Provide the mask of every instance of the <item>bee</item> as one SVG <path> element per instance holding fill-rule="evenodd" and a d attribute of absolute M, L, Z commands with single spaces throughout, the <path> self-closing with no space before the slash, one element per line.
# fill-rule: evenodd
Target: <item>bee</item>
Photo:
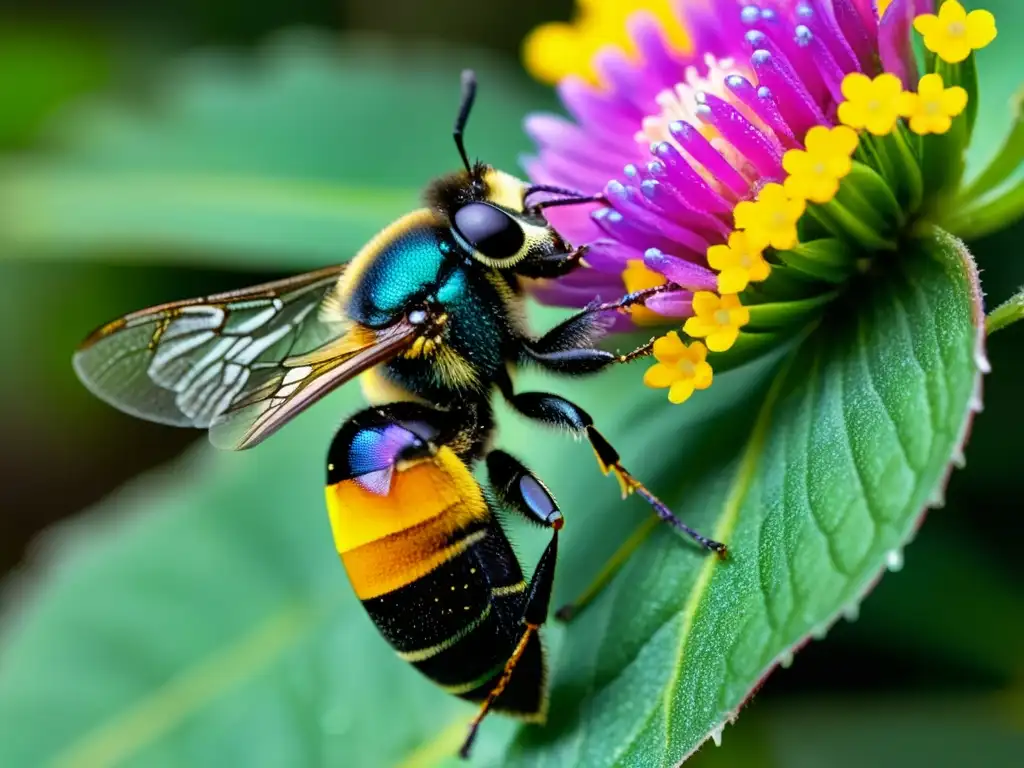
<path fill-rule="evenodd" d="M 517 458 L 492 446 L 495 424 L 492 400 L 498 395 L 527 418 L 589 440 L 602 473 L 616 475 L 624 495 L 640 495 L 659 517 L 706 548 L 724 555 L 725 547 L 689 528 L 628 471 L 586 411 L 559 394 L 515 391 L 511 373 L 521 365 L 569 376 L 588 375 L 650 353 L 650 343 L 622 356 L 594 346 L 603 314 L 641 303 L 655 288 L 589 306 L 538 337 L 529 333 L 523 318 L 526 280 L 555 278 L 585 267 L 586 248 L 569 245 L 548 222 L 543 211 L 550 206 L 602 202 L 602 197 L 522 181 L 487 164 L 469 161 L 462 136 L 476 95 L 476 78 L 467 70 L 453 137 L 464 168 L 428 184 L 424 207 L 400 218 L 367 243 L 348 263 L 246 289 L 162 305 L 126 315 L 96 330 L 79 348 L 72 361 L 80 378 L 93 393 L 128 414 L 165 424 L 209 429 L 211 441 L 220 448 L 245 449 L 257 445 L 327 393 L 359 375 L 371 407 L 354 415 L 338 429 L 327 454 L 326 499 L 334 540 L 355 592 L 382 635 L 405 660 L 449 693 L 480 704 L 460 753 L 467 756 L 482 719 L 492 710 L 537 722 L 545 720 L 548 695 L 540 630 L 548 615 L 563 515 L 544 483 Z M 528 580 L 499 522 L 498 511 L 516 514 L 550 531 L 550 541 Z M 471 474 L 480 460 L 485 462 L 490 493 Z"/>

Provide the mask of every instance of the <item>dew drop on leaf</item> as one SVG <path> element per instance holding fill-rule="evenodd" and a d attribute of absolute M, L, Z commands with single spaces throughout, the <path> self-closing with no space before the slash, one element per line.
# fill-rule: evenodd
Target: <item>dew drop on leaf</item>
<path fill-rule="evenodd" d="M 889 551 L 886 556 L 886 566 L 890 572 L 897 572 L 901 570 L 904 563 L 903 551 L 894 549 Z"/>
<path fill-rule="evenodd" d="M 991 365 L 984 349 L 979 347 L 975 354 L 975 363 L 979 371 L 984 374 L 987 374 L 991 372 Z"/>
<path fill-rule="evenodd" d="M 723 722 L 722 724 L 712 730 L 710 734 L 711 739 L 716 747 L 720 747 L 722 743 L 722 738 L 725 725 Z"/>

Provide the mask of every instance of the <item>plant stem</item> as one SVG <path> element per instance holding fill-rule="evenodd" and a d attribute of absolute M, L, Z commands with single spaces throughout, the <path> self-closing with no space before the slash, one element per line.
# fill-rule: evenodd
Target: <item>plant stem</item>
<path fill-rule="evenodd" d="M 1008 326 L 1024 318 L 1024 287 L 1011 298 L 991 312 L 986 319 L 986 332 L 991 334 Z"/>

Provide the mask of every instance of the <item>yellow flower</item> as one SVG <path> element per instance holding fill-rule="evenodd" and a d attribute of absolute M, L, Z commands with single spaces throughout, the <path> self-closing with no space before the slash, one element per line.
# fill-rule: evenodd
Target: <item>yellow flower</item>
<path fill-rule="evenodd" d="M 692 302 L 694 316 L 687 319 L 683 329 L 691 337 L 706 338 L 707 349 L 714 352 L 722 352 L 728 350 L 736 341 L 740 328 L 748 323 L 750 318 L 749 310 L 743 306 L 736 294 L 727 294 L 720 296 L 712 292 L 700 291 L 695 293 Z"/>
<path fill-rule="evenodd" d="M 669 388 L 668 399 L 675 404 L 679 404 L 687 400 L 695 390 L 708 388 L 712 382 L 713 372 L 711 367 L 706 361 L 707 349 L 703 343 L 696 341 L 687 346 L 682 342 L 677 332 L 673 331 L 655 341 L 653 349 L 653 354 L 658 362 L 644 373 L 644 384 L 652 388 Z"/>
<path fill-rule="evenodd" d="M 707 258 L 709 266 L 720 273 L 718 277 L 718 290 L 723 293 L 738 293 L 744 290 L 750 282 L 764 281 L 769 275 L 771 267 L 762 255 L 763 247 L 757 248 L 745 231 L 736 231 L 730 234 L 727 245 L 713 245 L 707 251 Z"/>
<path fill-rule="evenodd" d="M 894 0 L 878 0 L 877 5 L 877 12 L 879 17 L 883 16 L 888 7 L 892 2 Z"/>
<path fill-rule="evenodd" d="M 858 144 L 857 132 L 846 126 L 840 126 L 830 129 L 824 126 L 815 126 L 808 131 L 805 138 L 806 150 L 788 150 L 783 157 L 783 167 L 789 175 L 784 183 L 785 190 L 791 197 L 808 200 L 817 203 L 828 203 L 838 191 L 840 180 L 852 170 L 852 155 Z"/>
<path fill-rule="evenodd" d="M 909 119 L 909 124 L 912 131 L 918 134 L 942 134 L 947 132 L 952 124 L 952 118 L 957 116 L 965 109 L 968 99 L 967 91 L 963 87 L 955 86 L 945 89 L 941 75 L 934 73 L 923 76 L 920 80 L 917 93 L 904 93 L 902 97 L 901 114 Z"/>
<path fill-rule="evenodd" d="M 921 14 L 914 19 L 914 27 L 923 37 L 924 46 L 947 63 L 958 63 L 966 59 L 972 51 L 984 48 L 997 36 L 994 14 L 986 10 L 975 10 L 967 13 L 962 5 L 955 0 L 947 0 L 939 9 L 938 15 L 932 14 Z"/>
<path fill-rule="evenodd" d="M 838 106 L 838 117 L 840 122 L 855 129 L 865 129 L 877 136 L 887 135 L 893 130 L 900 115 L 902 84 L 898 77 L 890 73 L 884 73 L 872 79 L 861 73 L 850 73 L 842 81 L 842 92 L 846 100 Z"/>
<path fill-rule="evenodd" d="M 605 46 L 615 46 L 635 55 L 635 46 L 629 35 L 627 20 L 638 11 L 647 11 L 657 19 L 671 46 L 680 50 L 689 50 L 689 40 L 675 12 L 673 0 L 578 0 L 575 18 L 569 23 L 557 22 L 545 24 L 533 30 L 524 41 L 523 56 L 526 69 L 539 80 L 553 84 L 570 75 L 577 75 L 594 84 L 598 84 L 598 77 L 593 67 L 593 56 Z"/>
<path fill-rule="evenodd" d="M 734 210 L 734 220 L 736 228 L 746 230 L 751 243 L 762 248 L 769 245 L 782 250 L 793 248 L 798 242 L 796 223 L 806 209 L 805 200 L 789 198 L 781 184 L 769 183 L 761 189 L 756 202 L 744 201 L 737 204 Z"/>
<path fill-rule="evenodd" d="M 628 260 L 626 269 L 621 273 L 627 294 L 648 288 L 656 287 L 667 282 L 664 276 L 647 268 L 643 261 L 639 259 Z M 656 324 L 662 321 L 662 317 L 652 310 L 642 306 L 632 306 L 629 311 L 632 319 L 637 325 L 647 325 Z"/>

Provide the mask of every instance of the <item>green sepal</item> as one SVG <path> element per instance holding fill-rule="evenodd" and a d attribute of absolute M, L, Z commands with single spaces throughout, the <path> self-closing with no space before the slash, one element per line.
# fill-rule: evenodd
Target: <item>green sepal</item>
<path fill-rule="evenodd" d="M 859 162 L 854 162 L 850 173 L 842 180 L 835 200 L 859 219 L 884 236 L 889 236 L 900 228 L 904 221 L 903 209 L 894 194 L 893 189 L 875 170 Z"/>
<path fill-rule="evenodd" d="M 922 171 L 926 193 L 925 207 L 930 211 L 943 210 L 949 206 L 951 193 L 958 187 L 965 168 L 964 151 L 966 145 L 963 140 L 965 125 L 959 118 L 955 118 L 949 131 L 944 134 L 929 134 L 921 137 L 922 155 Z"/>
<path fill-rule="evenodd" d="M 820 313 L 823 308 L 835 298 L 838 293 L 834 291 L 812 298 L 783 302 L 778 302 L 759 304 L 749 306 L 750 320 L 746 327 L 754 331 L 765 330 L 773 330 L 804 324 L 810 319 Z"/>
<path fill-rule="evenodd" d="M 801 243 L 793 249 L 777 252 L 777 257 L 790 268 L 832 284 L 840 284 L 846 281 L 857 269 L 858 253 L 852 249 L 843 241 L 833 238 L 824 238 Z"/>
<path fill-rule="evenodd" d="M 823 286 L 820 280 L 803 272 L 782 264 L 773 264 L 771 274 L 765 282 L 751 283 L 742 293 L 744 305 L 756 303 L 797 300 L 817 296 L 822 292 Z"/>
<path fill-rule="evenodd" d="M 1024 178 L 1003 193 L 974 205 L 966 210 L 952 213 L 944 222 L 944 227 L 962 239 L 972 240 L 1005 228 L 1024 217 Z"/>
<path fill-rule="evenodd" d="M 830 235 L 841 240 L 853 242 L 866 251 L 889 250 L 896 248 L 891 235 L 903 224 L 903 213 L 890 187 L 878 173 L 861 162 L 854 161 L 851 171 L 842 181 L 834 199 L 824 204 L 809 204 L 806 212 L 819 222 Z"/>
<path fill-rule="evenodd" d="M 909 130 L 905 123 L 899 122 L 893 132 L 884 138 L 882 146 L 886 155 L 898 169 L 897 178 L 891 186 L 902 209 L 912 215 L 920 209 L 924 196 L 924 181 L 921 168 L 921 145 L 918 137 Z"/>
<path fill-rule="evenodd" d="M 712 367 L 716 375 L 735 369 L 768 355 L 778 353 L 779 349 L 788 338 L 796 335 L 795 331 L 800 329 L 787 328 L 768 332 L 756 332 L 745 329 L 741 331 L 735 343 L 727 350 L 723 352 L 710 352 L 707 361 Z"/>
<path fill-rule="evenodd" d="M 957 207 L 961 208 L 966 204 L 982 197 L 991 191 L 996 189 L 1010 178 L 1024 161 L 1024 88 L 1016 93 L 1012 101 L 1014 121 L 1002 145 L 988 165 L 964 190 L 957 199 Z"/>
<path fill-rule="evenodd" d="M 942 78 L 944 87 L 960 86 L 966 90 L 968 98 L 965 110 L 954 122 L 961 121 L 964 127 L 963 134 L 964 146 L 969 144 L 978 112 L 978 96 L 979 92 L 976 59 L 973 50 L 964 61 L 952 65 L 938 57 L 935 70 Z"/>

